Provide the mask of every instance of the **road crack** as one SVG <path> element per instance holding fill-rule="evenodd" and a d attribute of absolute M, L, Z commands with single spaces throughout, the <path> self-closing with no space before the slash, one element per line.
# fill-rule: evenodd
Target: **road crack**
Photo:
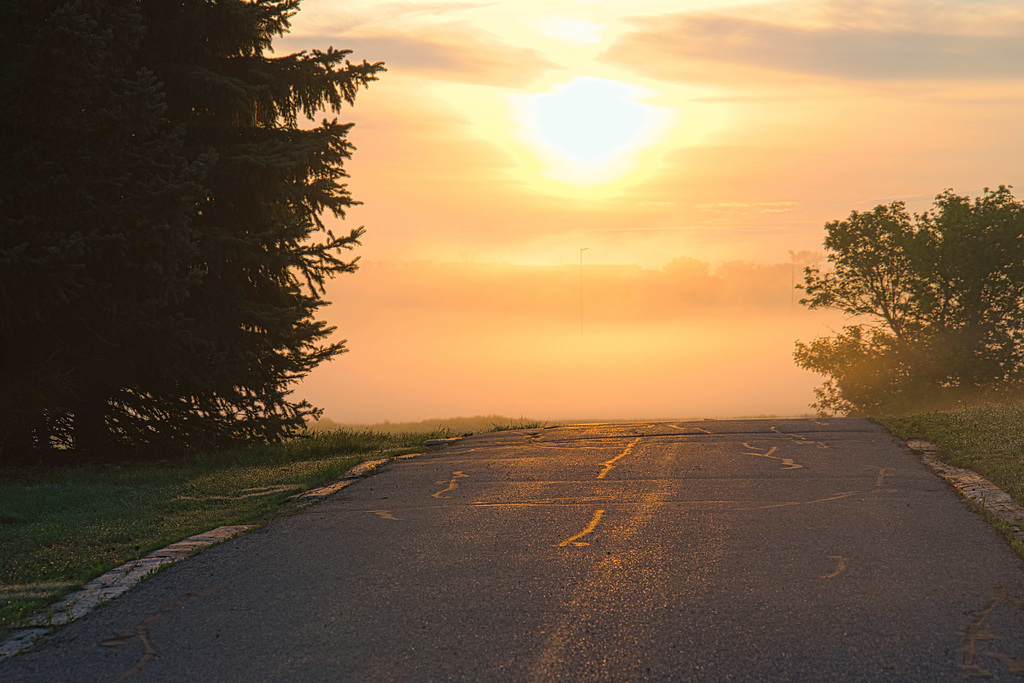
<path fill-rule="evenodd" d="M 798 469 L 804 467 L 796 463 L 790 458 L 785 458 L 773 455 L 779 449 L 775 445 L 763 453 L 757 451 L 765 450 L 764 449 L 753 446 L 743 441 L 743 446 L 752 451 L 746 454 L 782 461 L 783 467 L 780 469 Z"/>
<path fill-rule="evenodd" d="M 441 490 L 433 494 L 431 496 L 438 499 L 450 497 L 443 495 L 456 489 L 458 486 L 457 479 L 470 476 L 460 471 L 454 471 L 453 476 L 449 482 L 447 488 Z M 436 483 L 445 483 L 444 480 Z"/>
<path fill-rule="evenodd" d="M 631 453 L 636 444 L 640 441 L 640 436 L 628 444 L 623 451 L 623 452 L 611 459 L 602 463 L 604 469 L 598 474 L 597 479 L 602 479 L 607 475 L 609 471 L 615 467 L 615 463 L 619 460 Z"/>
<path fill-rule="evenodd" d="M 584 546 L 589 545 L 589 542 L 578 542 L 579 539 L 595 530 L 605 511 L 604 509 L 598 509 L 589 524 L 580 532 L 566 539 L 557 545 L 557 547 L 564 547 L 570 544 L 577 546 Z"/>
<path fill-rule="evenodd" d="M 1024 662 L 1002 652 L 979 651 L 978 643 L 1003 639 L 993 632 L 987 623 L 992 613 L 1003 603 L 1024 612 L 1024 601 L 1011 595 L 1004 588 L 998 587 L 988 603 L 964 630 L 965 638 L 963 649 L 963 662 L 959 666 L 966 677 L 988 678 L 993 676 L 992 672 L 979 665 L 976 660 L 979 655 L 997 660 L 1006 666 L 1009 673 L 1017 675 L 1024 674 Z"/>
<path fill-rule="evenodd" d="M 100 645 L 106 647 L 114 647 L 122 645 L 134 639 L 138 639 L 143 648 L 143 653 L 140 659 L 116 678 L 112 679 L 111 683 L 120 683 L 140 672 L 157 654 L 156 649 L 149 637 L 148 630 L 150 626 L 165 614 L 182 606 L 191 599 L 204 596 L 213 591 L 213 586 L 196 593 L 191 593 L 183 595 L 154 614 L 144 619 L 133 628 L 115 630 L 116 637 L 101 642 Z"/>

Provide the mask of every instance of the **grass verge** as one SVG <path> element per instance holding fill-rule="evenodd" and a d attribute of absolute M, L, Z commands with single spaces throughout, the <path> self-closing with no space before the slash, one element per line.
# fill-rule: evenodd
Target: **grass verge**
<path fill-rule="evenodd" d="M 1024 504 L 1024 400 L 996 403 L 984 403 L 950 410 L 876 419 L 894 435 L 903 439 L 921 439 L 933 442 L 937 446 L 936 457 L 946 463 L 977 472 L 1011 495 L 1018 504 Z M 984 517 L 1005 538 L 1016 553 L 1024 560 L 1024 543 L 1018 540 L 1011 525 L 986 509 L 976 501 L 962 497 L 968 507 Z"/>
<path fill-rule="evenodd" d="M 938 459 L 955 466 L 974 470 L 1006 491 L 1020 504 L 1024 499 L 1024 401 L 1010 401 L 1002 403 L 987 403 L 945 411 L 884 418 L 876 420 L 893 434 L 902 439 L 920 438 L 936 444 Z"/>
<path fill-rule="evenodd" d="M 280 505 L 291 494 L 327 483 L 363 460 L 424 450 L 420 445 L 426 438 L 450 436 L 449 432 L 406 434 L 340 430 L 314 433 L 288 442 L 202 455 L 176 465 L 123 464 L 92 467 L 0 470 L 0 633 L 40 607 L 106 571 L 183 538 L 222 525 L 263 524 L 287 509 Z"/>

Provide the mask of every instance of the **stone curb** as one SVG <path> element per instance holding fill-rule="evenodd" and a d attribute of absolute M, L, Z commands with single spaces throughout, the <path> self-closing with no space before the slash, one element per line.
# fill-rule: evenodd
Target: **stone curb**
<path fill-rule="evenodd" d="M 359 478 L 370 474 L 380 467 L 389 462 L 389 458 L 382 458 L 373 460 L 365 461 L 355 466 L 342 475 L 342 479 L 351 480 Z"/>
<path fill-rule="evenodd" d="M 937 448 L 933 443 L 917 440 L 909 440 L 906 445 L 912 450 L 921 453 L 922 461 L 941 477 L 953 485 L 962 496 L 979 504 L 988 512 L 1011 526 L 1015 538 L 1024 542 L 1024 508 L 1013 500 L 1011 496 L 994 483 L 971 470 L 956 467 L 939 461 L 935 456 Z"/>
<path fill-rule="evenodd" d="M 254 527 L 239 525 L 221 527 L 192 536 L 153 552 L 143 558 L 123 564 L 86 583 L 81 590 L 71 593 L 35 613 L 24 622 L 28 627 L 16 631 L 0 644 L 0 662 L 29 649 L 56 627 L 62 626 L 83 616 L 102 604 L 119 596 L 159 569 L 186 558 L 212 545 L 227 540 Z M 343 474 L 339 481 L 292 495 L 286 499 L 305 507 L 320 501 L 373 472 L 388 462 L 390 458 L 381 458 L 360 463 Z M 394 459 L 407 459 L 419 454 L 407 454 Z"/>

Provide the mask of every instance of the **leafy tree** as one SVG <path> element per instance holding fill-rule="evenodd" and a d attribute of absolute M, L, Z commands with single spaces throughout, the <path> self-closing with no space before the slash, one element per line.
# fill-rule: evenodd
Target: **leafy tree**
<path fill-rule="evenodd" d="M 49 1 L 18 6 L 18 21 L 6 25 L 20 59 L 1 68 L 4 90 L 30 93 L 5 126 L 29 175 L 10 163 L 0 199 L 0 263 L 4 265 L 0 293 L 6 311 L 3 333 L 4 362 L 20 372 L 16 391 L 6 401 L 0 438 L 8 452 L 62 445 L 81 453 L 164 453 L 288 436 L 317 410 L 288 398 L 292 384 L 321 362 L 344 351 L 343 343 L 326 341 L 333 329 L 316 318 L 328 277 L 357 267 L 340 255 L 358 244 L 362 227 L 336 237 L 322 221 L 326 211 L 340 218 L 354 202 L 342 181 L 352 149 L 346 138 L 351 124 L 298 125 L 327 107 L 337 113 L 384 68 L 381 64 L 350 64 L 347 52 L 333 49 L 270 58 L 272 40 L 287 30 L 299 0 L 140 0 L 132 4 L 111 0 Z M 64 25 L 67 44 L 58 60 L 48 40 Z"/>
<path fill-rule="evenodd" d="M 1024 208 L 1004 185 L 973 200 L 948 190 L 937 196 L 932 210 L 910 217 L 901 201 L 866 212 L 852 212 L 847 220 L 827 223 L 825 245 L 832 271 L 806 268 L 802 303 L 811 308 L 836 308 L 854 319 L 837 336 L 796 344 L 796 364 L 826 376 L 825 384 L 817 390 L 815 407 L 820 411 L 859 414 L 937 407 L 988 395 L 1019 390 L 1024 371 Z"/>

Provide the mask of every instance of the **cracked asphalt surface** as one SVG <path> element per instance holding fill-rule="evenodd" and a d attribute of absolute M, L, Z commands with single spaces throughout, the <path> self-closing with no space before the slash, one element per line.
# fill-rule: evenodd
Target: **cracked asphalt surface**
<path fill-rule="evenodd" d="M 860 680 L 961 681 L 972 677 L 1015 678 L 1024 671 L 1024 565 L 1001 537 L 898 441 L 869 421 L 780 419 L 568 426 L 474 436 L 423 457 L 396 462 L 317 505 L 177 564 L 23 654 L 0 664 L 0 681 L 487 680 Z"/>

